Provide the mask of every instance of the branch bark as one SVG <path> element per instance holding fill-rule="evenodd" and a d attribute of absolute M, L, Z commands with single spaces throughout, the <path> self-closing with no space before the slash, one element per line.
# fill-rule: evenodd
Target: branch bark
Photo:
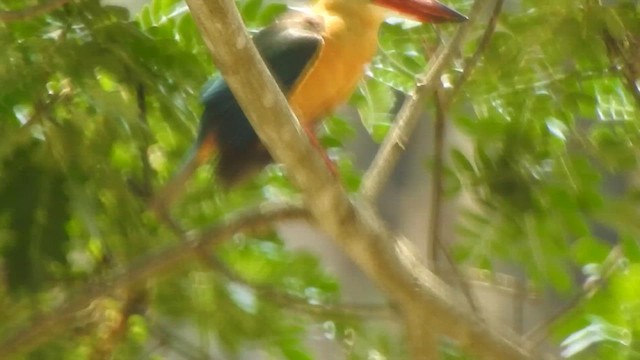
<path fill-rule="evenodd" d="M 495 32 L 498 19 L 504 4 L 504 0 L 495 0 L 492 11 L 484 32 L 473 55 L 465 61 L 464 67 L 462 73 L 455 83 L 452 91 L 449 95 L 448 106 L 452 101 L 452 100 L 458 93 L 463 85 L 470 77 L 478 64 L 481 57 L 487 49 L 488 46 Z"/>
<path fill-rule="evenodd" d="M 438 260 L 438 252 L 444 245 L 441 238 L 444 187 L 443 186 L 444 179 L 443 179 L 445 151 L 445 140 L 447 137 L 446 111 L 443 105 L 443 95 L 441 85 L 435 92 L 434 100 L 436 107 L 433 128 L 433 162 L 429 185 L 430 199 L 428 207 L 428 224 L 427 243 L 431 269 L 437 274 L 441 274 L 441 265 Z M 455 264 L 450 265 L 455 266 Z"/>
<path fill-rule="evenodd" d="M 380 149 L 364 176 L 360 191 L 367 199 L 374 201 L 378 196 L 393 170 L 402 153 L 410 135 L 414 129 L 423 110 L 423 106 L 426 99 L 439 83 L 438 78 L 449 64 L 453 55 L 459 48 L 469 30 L 474 23 L 477 16 L 487 2 L 476 0 L 471 8 L 468 21 L 461 25 L 452 39 L 429 63 L 426 72 L 420 78 L 415 90 L 408 95 L 399 112 L 392 128 L 384 140 Z"/>
<path fill-rule="evenodd" d="M 80 311 L 86 308 L 96 299 L 114 293 L 116 290 L 130 288 L 151 278 L 161 275 L 194 258 L 200 256 L 204 249 L 215 245 L 239 232 L 260 228 L 270 224 L 274 221 L 307 217 L 308 213 L 299 206 L 272 204 L 263 204 L 257 208 L 232 216 L 199 235 L 154 254 L 141 258 L 123 271 L 92 286 L 88 286 L 62 305 L 43 316 L 33 320 L 29 325 L 0 340 L 0 354 L 5 358 L 10 358 L 29 351 L 50 339 L 74 323 L 73 318 Z"/>
<path fill-rule="evenodd" d="M 628 52 L 621 43 L 612 34 L 610 30 L 605 29 L 603 33 L 603 40 L 607 49 L 608 56 L 613 68 L 617 70 L 626 89 L 636 102 L 636 106 L 640 107 L 640 89 L 637 84 L 638 79 L 638 75 L 634 69 L 636 68 L 635 59 L 630 59 Z M 631 39 L 626 39 L 626 41 L 632 44 L 631 47 L 635 46 L 635 41 Z M 620 66 L 615 65 L 620 62 Z"/>
<path fill-rule="evenodd" d="M 440 83 L 440 87 L 435 92 L 435 96 L 436 112 L 433 127 L 434 134 L 433 155 L 433 165 L 430 184 L 430 199 L 428 213 L 428 239 L 427 244 L 430 249 L 429 254 L 431 257 L 430 261 L 432 270 L 439 275 L 443 274 L 443 264 L 440 263 L 438 255 L 440 250 L 448 266 L 449 266 L 455 282 L 459 287 L 473 313 L 480 318 L 482 318 L 481 310 L 478 306 L 469 284 L 467 280 L 450 254 L 448 246 L 442 238 L 442 224 L 443 220 L 442 215 L 444 204 L 444 191 L 443 184 L 445 153 L 445 140 L 447 137 L 447 117 L 448 109 L 445 103 L 446 99 L 443 90 Z"/>
<path fill-rule="evenodd" d="M 260 58 L 244 27 L 234 3 L 229 0 L 186 0 L 189 7 L 215 62 L 259 136 L 275 159 L 286 166 L 290 179 L 302 191 L 307 207 L 321 228 L 328 233 L 380 288 L 395 302 L 407 321 L 409 338 L 416 340 L 411 347 L 414 358 L 423 359 L 425 353 L 417 343 L 423 334 L 432 332 L 452 337 L 471 352 L 490 359 L 527 359 L 531 357 L 508 336 L 498 335 L 494 329 L 487 328 L 452 295 L 450 289 L 422 265 L 412 244 L 402 237 L 394 236 L 382 223 L 373 209 L 365 202 L 351 202 L 341 185 L 329 172 L 317 152 L 313 149 L 264 63 Z"/>

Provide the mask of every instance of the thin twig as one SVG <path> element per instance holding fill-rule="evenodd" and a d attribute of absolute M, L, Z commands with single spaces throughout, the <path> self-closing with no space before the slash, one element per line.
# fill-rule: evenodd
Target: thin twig
<path fill-rule="evenodd" d="M 634 70 L 634 61 L 628 57 L 621 45 L 613 36 L 608 29 L 605 29 L 603 35 L 603 40 L 607 49 L 607 53 L 611 63 L 621 75 L 624 85 L 635 100 L 637 106 L 640 107 L 640 89 L 636 82 L 638 80 Z M 620 59 L 622 64 L 618 67 L 616 64 L 616 58 Z"/>
<path fill-rule="evenodd" d="M 151 143 L 149 132 L 149 125 L 147 117 L 147 108 L 144 83 L 140 82 L 135 88 L 138 111 L 138 117 L 140 124 L 140 134 L 141 141 L 139 141 L 138 151 L 142 165 L 142 181 L 141 194 L 143 199 L 147 200 L 151 199 L 150 209 L 157 217 L 164 224 L 178 237 L 183 237 L 185 232 L 180 223 L 172 217 L 167 206 L 161 206 L 154 201 L 157 199 L 153 199 L 152 175 L 153 171 L 149 160 L 148 149 Z"/>
<path fill-rule="evenodd" d="M 435 97 L 436 109 L 436 114 L 434 126 L 434 162 L 433 166 L 431 194 L 432 203 L 430 208 L 432 215 L 429 228 L 431 231 L 431 256 L 436 256 L 436 249 L 439 245 L 439 227 L 441 207 L 442 180 L 444 149 L 444 139 L 446 135 L 445 113 L 448 112 L 450 105 L 462 86 L 471 75 L 478 63 L 481 56 L 486 49 L 495 30 L 496 24 L 504 2 L 504 0 L 495 0 L 492 12 L 490 19 L 479 43 L 473 55 L 465 61 L 462 73 L 456 80 L 451 91 L 445 97 L 443 93 L 436 91 Z M 437 261 L 433 257 L 432 262 Z"/>
<path fill-rule="evenodd" d="M 23 328 L 12 333 L 0 340 L 0 354 L 8 358 L 27 352 L 44 343 L 75 323 L 74 316 L 80 311 L 86 308 L 97 298 L 111 294 L 119 289 L 133 288 L 151 278 L 157 277 L 185 263 L 209 248 L 229 238 L 236 233 L 249 231 L 260 228 L 279 220 L 307 218 L 308 214 L 306 210 L 297 205 L 285 204 L 264 204 L 250 210 L 235 214 L 226 219 L 221 221 L 202 233 L 159 252 L 140 257 L 123 271 L 114 271 L 116 274 L 92 285 L 88 285 L 63 304 L 49 312 L 35 319 Z"/>
<path fill-rule="evenodd" d="M 473 55 L 465 61 L 462 74 L 457 79 L 453 86 L 452 90 L 449 94 L 449 104 L 460 90 L 465 82 L 469 79 L 476 67 L 482 55 L 486 50 L 496 29 L 498 19 L 503 7 L 504 0 L 496 0 L 488 23 L 480 41 Z"/>
<path fill-rule="evenodd" d="M 21 9 L 17 10 L 10 10 L 0 11 L 0 22 L 7 23 L 25 20 L 45 14 L 54 10 L 61 7 L 72 0 L 51 0 L 44 3 Z"/>
<path fill-rule="evenodd" d="M 442 73 L 448 65 L 453 55 L 459 48 L 484 5 L 484 1 L 476 0 L 470 10 L 469 21 L 459 27 L 453 38 L 442 51 L 438 51 L 437 54 L 429 64 L 428 69 L 418 80 L 417 86 L 413 93 L 408 95 L 395 119 L 395 123 L 383 142 L 381 147 L 368 170 L 364 175 L 360 191 L 366 199 L 372 201 L 376 199 L 391 173 L 401 154 L 409 137 L 416 125 L 423 108 L 423 102 L 436 85 L 436 80 Z"/>
<path fill-rule="evenodd" d="M 443 194 L 444 150 L 444 144 L 447 130 L 445 97 L 442 93 L 442 87 L 435 91 L 436 114 L 434 125 L 434 145 L 433 166 L 431 179 L 428 227 L 429 235 L 428 242 L 432 265 L 437 275 L 442 273 L 439 265 L 438 256 L 439 252 L 442 253 L 453 274 L 454 279 L 458 286 L 461 290 L 469 306 L 475 315 L 482 319 L 481 311 L 466 279 L 453 259 L 446 244 L 443 243 L 441 234 L 442 228 Z"/>
<path fill-rule="evenodd" d="M 430 264 L 433 270 L 436 274 L 440 274 L 438 260 L 438 251 L 442 246 L 441 239 L 442 219 L 443 195 L 444 144 L 447 130 L 446 127 L 445 110 L 442 103 L 443 101 L 442 89 L 440 87 L 434 94 L 436 107 L 435 116 L 433 127 L 433 165 L 431 171 L 431 179 L 429 188 L 430 198 L 428 209 L 428 227 L 427 242 L 429 250 Z"/>
<path fill-rule="evenodd" d="M 437 89 L 435 94 L 436 114 L 434 124 L 434 137 L 433 166 L 431 179 L 429 215 L 430 215 L 428 228 L 430 232 L 429 239 L 431 262 L 436 270 L 438 270 L 438 250 L 441 250 L 451 268 L 457 283 L 472 310 L 481 317 L 480 309 L 471 291 L 468 283 L 449 253 L 448 249 L 442 242 L 441 236 L 442 208 L 444 153 L 444 140 L 446 136 L 446 114 L 455 96 L 466 81 L 470 76 L 477 65 L 480 58 L 486 49 L 495 30 L 496 24 L 503 5 L 504 0 L 496 0 L 493 7 L 492 14 L 474 54 L 465 61 L 462 74 L 457 79 L 452 90 L 446 95 Z"/>

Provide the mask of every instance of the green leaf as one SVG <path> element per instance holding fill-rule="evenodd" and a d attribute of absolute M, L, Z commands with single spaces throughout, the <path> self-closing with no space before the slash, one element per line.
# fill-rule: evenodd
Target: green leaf
<path fill-rule="evenodd" d="M 453 149 L 450 154 L 452 162 L 454 166 L 458 171 L 466 173 L 465 175 L 468 176 L 475 174 L 475 170 L 472 164 L 467 158 L 460 150 Z"/>
<path fill-rule="evenodd" d="M 256 20 L 256 26 L 263 27 L 274 22 L 276 18 L 285 13 L 288 9 L 287 5 L 283 3 L 268 3 L 267 5 L 263 6 L 262 10 L 259 14 Z"/>
<path fill-rule="evenodd" d="M 261 9 L 263 1 L 261 0 L 248 0 L 243 4 L 241 12 L 245 21 L 250 23 L 256 21 L 259 13 Z"/>
<path fill-rule="evenodd" d="M 373 140 L 377 142 L 381 142 L 386 134 L 391 120 L 391 109 L 395 103 L 395 96 L 391 89 L 383 83 L 373 79 L 368 79 L 359 89 L 357 96 L 354 96 L 353 101 L 356 104 L 362 123 L 372 136 Z"/>
<path fill-rule="evenodd" d="M 600 263 L 605 259 L 610 250 L 611 249 L 594 237 L 582 237 L 574 242 L 572 246 L 571 253 L 577 264 Z"/>
<path fill-rule="evenodd" d="M 613 325 L 598 317 L 593 316 L 589 318 L 592 324 L 576 332 L 564 340 L 561 344 L 564 348 L 562 352 L 562 356 L 567 357 L 571 357 L 585 350 L 593 344 L 606 341 L 615 342 L 628 346 L 631 342 L 631 333 L 625 328 Z"/>

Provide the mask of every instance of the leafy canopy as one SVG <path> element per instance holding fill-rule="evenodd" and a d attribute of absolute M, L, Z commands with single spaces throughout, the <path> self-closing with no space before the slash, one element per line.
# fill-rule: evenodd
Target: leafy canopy
<path fill-rule="evenodd" d="M 497 264 L 519 265 L 534 283 L 568 298 L 580 289 L 576 280 L 582 267 L 588 279 L 603 280 L 603 262 L 615 244 L 620 244 L 627 262 L 606 276 L 611 285 L 583 301 L 555 325 L 556 340 L 564 339 L 564 355 L 580 358 L 634 359 L 638 307 L 640 211 L 637 185 L 640 97 L 637 86 L 640 70 L 640 2 L 629 0 L 599 2 L 588 0 L 525 0 L 507 2 L 493 37 L 473 74 L 457 93 L 446 118 L 465 139 L 465 147 L 447 149 L 446 187 L 451 198 L 464 193 L 475 202 L 454 220 L 457 236 L 454 252 L 457 263 L 491 269 Z M 53 309 L 84 283 L 101 281 L 115 269 L 121 269 L 139 256 L 175 241 L 169 230 L 146 211 L 150 194 L 170 177 L 193 139 L 201 107 L 197 100 L 201 86 L 216 73 L 185 3 L 173 0 L 154 0 L 133 18 L 122 8 L 87 0 L 71 3 L 40 16 L 0 24 L 0 134 L 0 319 L 0 337 L 5 337 L 37 313 Z M 151 352 L 160 359 L 163 351 L 182 352 L 185 357 L 200 357 L 214 341 L 229 355 L 256 345 L 277 358 L 310 359 L 312 355 L 304 336 L 317 327 L 355 359 L 378 355 L 396 359 L 403 356 L 399 339 L 367 319 L 332 315 L 311 316 L 291 311 L 270 296 L 196 262 L 139 288 L 96 301 L 70 339 L 62 337 L 36 350 L 38 358 L 85 357 L 113 346 L 114 358 L 130 358 Z M 380 49 L 352 102 L 371 138 L 380 143 L 393 123 L 391 113 L 397 95 L 410 92 L 437 44 L 451 37 L 454 27 L 433 28 L 391 19 L 381 28 Z M 259 288 L 265 286 L 313 304 L 337 304 L 340 284 L 325 272 L 314 256 L 287 250 L 275 233 L 253 236 L 237 236 L 215 251 L 218 259 L 232 273 Z M 270 199 L 296 196 L 278 167 L 272 166 L 243 188 L 225 194 L 216 186 L 210 167 L 199 170 L 174 213 L 189 229 L 205 226 L 236 210 Z M 237 2 L 249 29 L 261 28 L 287 9 L 284 4 L 249 0 Z M 323 125 L 323 144 L 337 149 L 353 137 L 355 124 L 335 115 Z M 481 20 L 442 81 L 446 92 L 477 47 L 486 25 Z M 356 191 L 361 175 L 353 166 L 351 154 L 335 149 L 347 188 Z M 200 343 L 184 340 L 167 323 L 196 330 Z M 123 340 L 110 345 L 119 315 L 125 319 Z M 33 1 L 13 0 L 0 5 L 5 10 L 29 7 Z M 461 0 L 448 3 L 464 12 L 471 3 Z M 145 311 L 127 309 L 123 304 L 140 305 Z M 584 350 L 597 344 L 597 355 Z"/>

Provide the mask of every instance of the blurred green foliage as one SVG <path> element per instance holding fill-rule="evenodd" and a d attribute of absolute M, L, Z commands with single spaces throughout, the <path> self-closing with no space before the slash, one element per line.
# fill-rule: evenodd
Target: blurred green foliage
<path fill-rule="evenodd" d="M 455 259 L 463 265 L 492 269 L 496 264 L 518 265 L 533 282 L 566 298 L 579 291 L 582 267 L 592 278 L 615 244 L 622 246 L 626 263 L 609 276 L 610 285 L 575 308 L 555 325 L 555 337 L 566 355 L 581 359 L 632 359 L 638 357 L 638 302 L 640 250 L 640 191 L 637 180 L 640 150 L 640 96 L 632 91 L 640 74 L 640 2 L 633 0 L 522 0 L 507 1 L 493 38 L 468 82 L 461 88 L 447 116 L 467 145 L 449 151 L 446 176 L 454 180 L 449 196 L 468 195 L 475 202 L 455 220 L 458 237 L 455 248 Z M 134 17 L 122 8 L 87 0 L 72 2 L 40 17 L 0 24 L 0 135 L 0 320 L 0 339 L 36 314 L 52 309 L 82 284 L 99 280 L 139 256 L 176 240 L 146 209 L 150 194 L 170 177 L 193 139 L 201 106 L 197 100 L 202 84 L 216 72 L 185 3 L 174 0 L 154 0 Z M 172 353 L 187 358 L 205 358 L 214 346 L 231 358 L 245 349 L 262 349 L 274 358 L 313 359 L 306 337 L 312 330 L 335 342 L 350 359 L 402 358 L 404 354 L 397 335 L 364 319 L 295 312 L 221 273 L 196 262 L 129 294 L 115 294 L 87 309 L 86 320 L 67 331 L 71 337 L 61 337 L 34 351 L 37 358 L 86 358 L 110 350 L 115 358 L 160 358 Z M 410 92 L 436 46 L 456 30 L 446 25 L 438 30 L 393 18 L 382 25 L 379 52 L 352 101 L 373 141 L 381 142 L 391 125 L 396 94 Z M 215 252 L 220 262 L 247 282 L 295 296 L 312 304 L 338 304 L 339 284 L 327 274 L 314 256 L 287 250 L 275 234 L 252 237 L 236 236 Z M 277 166 L 271 166 L 249 184 L 228 193 L 221 192 L 209 167 L 199 170 L 174 213 L 189 229 L 211 224 L 233 211 L 274 198 L 290 198 L 296 195 Z M 288 8 L 283 4 L 244 0 L 237 3 L 250 30 L 260 29 Z M 323 144 L 337 148 L 353 137 L 355 125 L 335 116 L 324 124 Z M 485 27 L 481 20 L 444 80 L 459 77 L 463 58 L 472 56 Z M 347 153 L 335 151 L 348 190 L 355 191 L 361 179 Z M 22 8 L 35 2 L 16 0 L 0 3 L 1 10 Z M 447 2 L 464 12 L 471 6 L 469 0 Z M 109 342 L 119 325 L 124 334 L 116 345 Z M 452 348 L 446 358 L 462 357 Z"/>

